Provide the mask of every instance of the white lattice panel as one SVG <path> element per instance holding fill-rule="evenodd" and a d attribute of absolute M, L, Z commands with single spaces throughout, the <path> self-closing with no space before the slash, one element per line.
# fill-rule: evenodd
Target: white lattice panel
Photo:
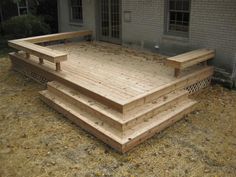
<path fill-rule="evenodd" d="M 185 88 L 189 93 L 190 94 L 197 92 L 204 88 L 205 88 L 210 85 L 211 81 L 211 77 L 209 77 L 205 79 L 200 81 Z"/>

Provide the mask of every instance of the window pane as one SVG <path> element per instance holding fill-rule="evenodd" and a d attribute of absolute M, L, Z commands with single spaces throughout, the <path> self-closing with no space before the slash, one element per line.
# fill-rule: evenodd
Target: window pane
<path fill-rule="evenodd" d="M 26 7 L 27 5 L 26 0 L 20 0 L 19 2 L 19 6 L 22 7 Z"/>
<path fill-rule="evenodd" d="M 175 1 L 171 0 L 170 0 L 169 4 L 170 10 L 175 10 Z"/>
<path fill-rule="evenodd" d="M 109 1 L 111 2 L 111 37 L 115 38 L 119 38 L 120 34 L 119 33 L 120 23 L 120 19 L 119 10 L 120 12 L 119 0 L 113 0 Z"/>
<path fill-rule="evenodd" d="M 109 36 L 109 24 L 110 26 L 109 21 L 109 6 L 108 2 L 109 1 L 103 0 L 101 2 L 101 9 L 102 15 L 101 13 L 102 18 L 101 16 L 102 26 L 102 35 L 105 36 Z"/>
<path fill-rule="evenodd" d="M 189 22 L 189 13 L 184 13 L 183 16 L 183 21 L 188 22 Z"/>
<path fill-rule="evenodd" d="M 180 31 L 187 32 L 188 30 L 189 23 L 189 19 L 190 11 L 189 13 L 190 5 L 190 0 L 169 0 L 169 30 Z"/>
<path fill-rule="evenodd" d="M 71 0 L 71 19 L 77 21 L 79 20 L 80 21 L 84 20 L 83 19 L 82 3 L 82 0 Z"/>
<path fill-rule="evenodd" d="M 182 4 L 183 4 L 181 0 L 176 0 L 176 9 L 174 10 L 182 10 L 183 8 L 182 9 Z"/>
<path fill-rule="evenodd" d="M 78 4 L 77 1 L 78 0 L 71 0 L 71 4 L 72 6 L 76 6 Z"/>
<path fill-rule="evenodd" d="M 174 12 L 170 12 L 170 20 L 176 20 L 176 13 Z"/>
<path fill-rule="evenodd" d="M 190 3 L 189 5 L 189 0 L 184 0 L 183 3 L 183 10 L 185 11 L 189 11 L 189 9 Z"/>

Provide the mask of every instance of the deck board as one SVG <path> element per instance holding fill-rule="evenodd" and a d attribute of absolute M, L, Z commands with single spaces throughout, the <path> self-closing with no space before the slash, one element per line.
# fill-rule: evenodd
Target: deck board
<path fill-rule="evenodd" d="M 164 66 L 165 57 L 161 55 L 147 52 L 143 52 L 116 45 L 99 42 L 81 42 L 79 43 L 69 43 L 50 46 L 51 49 L 53 49 L 68 53 L 68 60 L 62 64 L 62 71 L 58 73 L 59 72 L 54 71 L 54 66 L 52 63 L 45 61 L 43 68 L 50 70 L 64 79 L 70 80 L 75 83 L 80 83 L 93 91 L 114 101 L 120 103 L 125 103 L 131 99 L 157 88 L 176 80 L 173 76 L 173 69 Z M 182 77 L 199 69 L 197 65 L 196 67 L 187 69 L 182 73 Z M 38 62 L 38 58 L 31 56 L 31 60 L 34 62 Z"/>

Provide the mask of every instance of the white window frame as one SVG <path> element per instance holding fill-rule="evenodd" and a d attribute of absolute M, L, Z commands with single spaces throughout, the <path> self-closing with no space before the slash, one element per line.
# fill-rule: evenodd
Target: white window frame
<path fill-rule="evenodd" d="M 28 0 L 24 0 L 26 5 L 27 6 L 20 6 L 20 2 L 18 1 L 17 1 L 18 15 L 19 16 L 24 15 L 26 14 L 21 14 L 21 9 L 26 9 L 27 14 L 26 12 L 27 15 L 29 12 Z"/>

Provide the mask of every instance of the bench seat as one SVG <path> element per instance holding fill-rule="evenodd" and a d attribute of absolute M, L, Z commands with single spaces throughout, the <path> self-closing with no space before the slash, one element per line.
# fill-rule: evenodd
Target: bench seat
<path fill-rule="evenodd" d="M 55 50 L 41 46 L 25 41 L 16 40 L 10 41 L 9 41 L 8 45 L 18 50 L 22 50 L 22 51 L 26 52 L 27 58 L 29 58 L 31 54 L 36 56 L 40 58 L 39 59 L 40 64 L 43 64 L 43 61 L 44 59 L 56 64 L 56 71 L 60 71 L 61 69 L 60 62 L 68 60 L 67 59 L 67 53 Z"/>
<path fill-rule="evenodd" d="M 9 46 L 18 50 L 23 51 L 26 53 L 26 58 L 29 59 L 31 54 L 32 55 L 37 56 L 39 59 L 39 64 L 43 64 L 44 62 L 42 61 L 47 60 L 56 64 L 56 71 L 60 71 L 61 67 L 60 63 L 67 60 L 67 53 L 55 50 L 45 47 L 36 44 L 38 44 L 48 42 L 65 40 L 65 43 L 68 39 L 72 39 L 80 37 L 88 37 L 88 40 L 91 40 L 92 36 L 92 31 L 88 30 L 81 30 L 83 31 L 66 32 L 62 33 L 45 35 L 41 36 L 31 37 L 19 39 L 8 41 Z"/>
<path fill-rule="evenodd" d="M 166 63 L 166 65 L 174 68 L 175 70 L 175 76 L 178 77 L 180 73 L 180 70 L 194 65 L 203 62 L 205 62 L 210 59 L 214 58 L 215 54 L 215 51 L 211 49 L 199 49 L 197 50 L 196 50 L 182 54 L 172 57 L 167 58 Z"/>

